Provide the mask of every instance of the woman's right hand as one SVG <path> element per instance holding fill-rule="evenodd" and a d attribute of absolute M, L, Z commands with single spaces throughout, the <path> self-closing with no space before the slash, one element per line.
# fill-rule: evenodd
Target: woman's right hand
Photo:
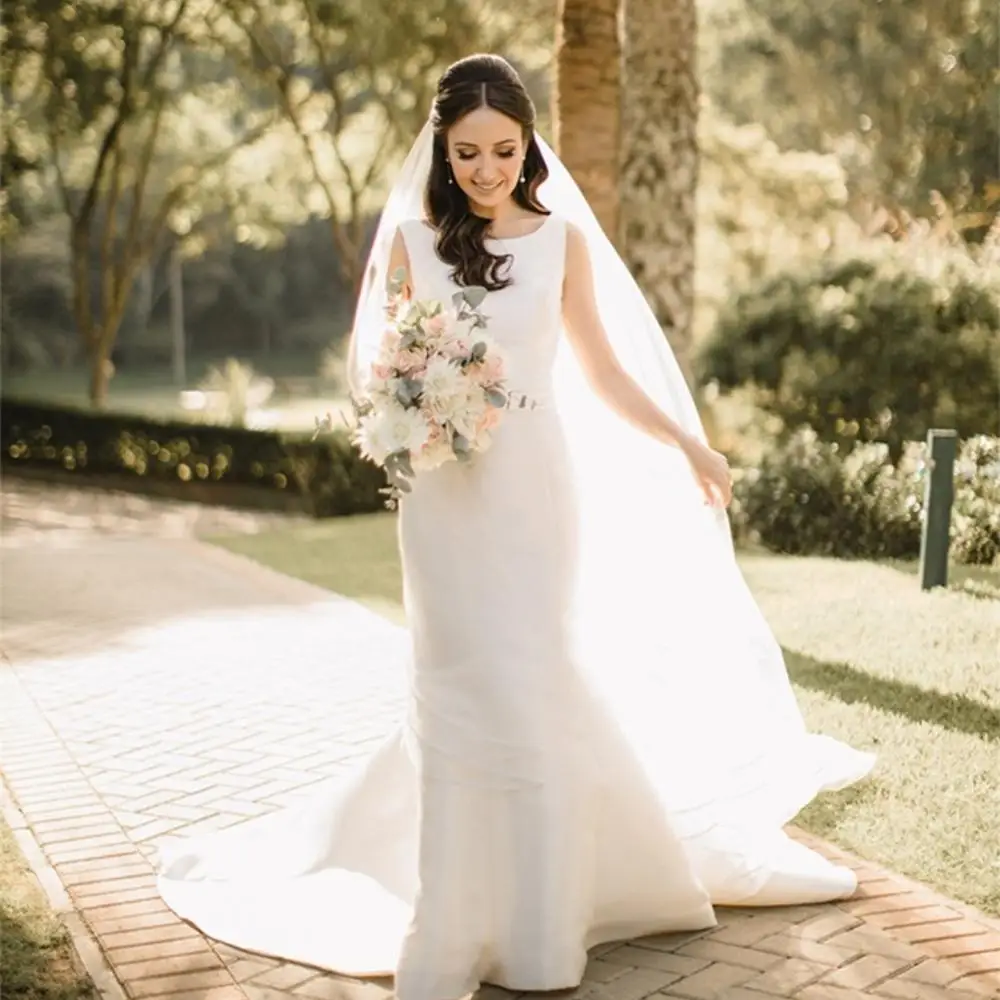
<path fill-rule="evenodd" d="M 727 508 L 732 498 L 732 479 L 728 461 L 725 456 L 694 438 L 682 442 L 681 447 L 690 465 L 695 479 L 705 498 L 706 505 Z"/>

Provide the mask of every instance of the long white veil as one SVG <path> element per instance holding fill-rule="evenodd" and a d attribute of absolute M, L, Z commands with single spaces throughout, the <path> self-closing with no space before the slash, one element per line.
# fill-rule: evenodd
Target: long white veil
<path fill-rule="evenodd" d="M 715 537 L 711 547 L 732 561 L 728 520 L 724 512 L 704 507 L 685 460 L 677 450 L 664 446 L 631 427 L 600 401 L 588 385 L 575 355 L 564 336 L 556 363 L 554 394 L 575 463 L 580 508 L 581 554 L 598 552 L 606 560 L 608 543 L 614 544 L 618 569 L 639 575 L 654 587 L 648 537 L 633 555 L 636 562 L 627 566 L 630 554 L 622 549 L 626 527 L 641 524 L 645 532 L 669 524 L 683 527 L 683 535 L 690 540 L 693 526 Z M 557 216 L 575 225 L 585 236 L 594 274 L 596 298 L 602 321 L 618 360 L 656 404 L 688 432 L 705 439 L 695 402 L 664 334 L 643 295 L 565 166 L 537 132 L 534 136 L 550 174 L 539 190 L 539 200 Z M 393 237 L 401 222 L 423 216 L 423 194 L 431 166 L 433 143 L 431 125 L 427 122 L 406 157 L 383 210 L 369 257 L 355 314 L 348 368 L 352 388 L 360 386 L 377 351 L 384 325 L 385 286 Z"/>
<path fill-rule="evenodd" d="M 348 779 L 323 784 L 298 804 L 226 830 L 163 847 L 158 888 L 171 908 L 212 936 L 247 949 L 356 975 L 406 971 L 405 945 L 418 893 L 432 887 L 433 905 L 426 902 L 434 962 L 410 975 L 434 977 L 435 988 L 398 995 L 451 996 L 436 976 L 471 972 L 469 968 L 448 968 L 492 941 L 478 936 L 490 921 L 535 910 L 575 949 L 591 929 L 594 943 L 656 926 L 707 926 L 706 896 L 716 903 L 757 905 L 824 900 L 852 893 L 856 877 L 785 835 L 783 825 L 820 790 L 857 780 L 872 766 L 872 758 L 825 737 L 808 735 L 794 699 L 780 649 L 751 598 L 736 563 L 725 514 L 702 503 L 700 492 L 679 452 L 634 429 L 603 404 L 587 385 L 564 336 L 555 374 L 555 406 L 571 451 L 574 503 L 578 507 L 574 606 L 568 611 L 571 650 L 540 637 L 539 655 L 500 674 L 503 701 L 509 696 L 519 709 L 515 742 L 488 738 L 467 742 L 461 736 L 501 706 L 482 702 L 491 687 L 454 681 L 479 670 L 423 670 L 422 687 L 447 704 L 417 754 L 406 722 Z M 593 264 L 599 308 L 613 347 L 629 372 L 655 401 L 691 432 L 700 433 L 697 412 L 672 354 L 635 284 L 560 162 L 542 141 L 551 176 L 540 191 L 543 203 L 586 235 Z M 357 311 L 350 365 L 356 385 L 374 355 L 384 324 L 382 300 L 394 229 L 420 213 L 432 144 L 426 127 L 410 152 L 379 225 Z M 362 618 L 341 617 L 349 632 L 340 647 L 336 669 L 363 673 L 376 663 L 408 655 L 395 626 Z M 518 773 L 510 786 L 517 794 L 493 796 L 491 784 L 451 783 L 451 760 L 471 754 L 499 763 L 496 774 L 505 780 L 521 757 L 520 740 L 530 761 L 531 783 Z M 483 887 L 483 841 L 496 847 L 496 857 L 519 866 L 517 886 L 528 886 L 534 872 L 543 886 L 516 904 L 493 881 L 504 881 L 511 866 L 490 874 Z M 487 608 L 463 628 L 482 628 L 484 642 L 495 641 L 490 631 L 523 625 Z M 533 856 L 534 845 L 583 852 L 559 874 L 545 870 L 552 853 Z M 306 684 L 327 667 L 326 658 L 307 659 L 296 674 Z M 552 737 L 554 752 L 536 769 L 535 745 Z M 532 648 L 536 638 L 525 625 L 511 656 Z M 509 940 L 523 939 L 533 959 L 538 940 L 530 943 L 512 918 Z M 663 871 L 649 873 L 641 852 L 665 861 Z M 578 812 L 577 789 L 594 795 L 586 809 Z M 518 573 L 532 570 L 523 551 L 514 562 Z M 422 883 L 424 850 L 434 848 Z M 508 662 L 482 661 L 503 672 Z"/>
<path fill-rule="evenodd" d="M 693 851 L 714 856 L 707 869 L 718 872 L 729 888 L 741 883 L 749 896 L 760 889 L 753 864 L 740 874 L 745 850 L 761 849 L 751 831 L 759 831 L 771 856 L 790 847 L 779 829 L 822 788 L 850 783 L 871 768 L 872 758 L 824 737 L 808 736 L 788 679 L 782 652 L 749 592 L 735 559 L 727 514 L 705 505 L 682 453 L 633 428 L 604 404 L 588 385 L 565 336 L 556 363 L 554 395 L 572 457 L 578 524 L 576 598 L 572 624 L 575 657 L 592 690 L 612 707 L 622 730 L 671 806 L 671 815 Z M 550 173 L 539 191 L 539 201 L 556 215 L 578 227 L 586 237 L 601 319 L 618 360 L 652 400 L 688 432 L 705 438 L 692 395 L 655 316 L 564 165 L 540 136 L 535 136 Z M 428 123 L 409 152 L 383 212 L 368 263 L 353 330 L 351 370 L 356 385 L 376 352 L 383 327 L 384 287 L 393 235 L 402 221 L 423 216 L 423 194 L 431 164 L 432 134 Z M 663 764 L 696 758 L 696 768 Z"/>

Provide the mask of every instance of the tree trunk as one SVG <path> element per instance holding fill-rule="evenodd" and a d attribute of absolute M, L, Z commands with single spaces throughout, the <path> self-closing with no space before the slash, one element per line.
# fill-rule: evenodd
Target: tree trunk
<path fill-rule="evenodd" d="M 556 151 L 576 180 L 609 238 L 617 242 L 619 207 L 619 157 L 621 133 L 621 51 L 618 20 L 618 0 L 559 0 L 556 40 L 556 66 L 552 113 Z"/>
<path fill-rule="evenodd" d="M 110 345 L 111 339 L 105 337 L 102 331 L 96 331 L 89 354 L 90 366 L 89 397 L 91 405 L 96 409 L 103 409 L 107 402 L 110 380 L 114 370 L 110 357 Z"/>
<path fill-rule="evenodd" d="M 623 256 L 659 320 L 692 389 L 692 323 L 694 296 L 696 192 L 698 175 L 697 127 L 699 92 L 696 61 L 697 25 L 695 0 L 624 0 L 623 145 L 621 180 L 621 245 Z"/>
<path fill-rule="evenodd" d="M 183 273 L 182 261 L 179 247 L 175 245 L 170 249 L 168 262 L 169 270 L 169 287 L 170 291 L 169 306 L 173 379 L 175 384 L 182 388 L 186 385 L 187 379 L 186 337 L 184 320 Z"/>

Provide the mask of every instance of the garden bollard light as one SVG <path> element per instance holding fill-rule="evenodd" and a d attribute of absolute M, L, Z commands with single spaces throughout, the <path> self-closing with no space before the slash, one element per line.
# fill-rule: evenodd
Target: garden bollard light
<path fill-rule="evenodd" d="M 921 590 L 947 585 L 949 539 L 951 510 L 954 492 L 954 468 L 957 451 L 957 432 L 949 429 L 929 430 L 927 439 L 929 472 L 925 481 L 920 563 Z"/>

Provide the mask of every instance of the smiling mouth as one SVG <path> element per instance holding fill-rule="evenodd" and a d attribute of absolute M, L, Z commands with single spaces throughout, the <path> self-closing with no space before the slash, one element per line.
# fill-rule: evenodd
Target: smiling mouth
<path fill-rule="evenodd" d="M 485 185 L 477 182 L 473 182 L 475 187 L 479 190 L 485 193 L 490 193 L 495 191 L 501 187 L 503 182 L 502 181 L 498 181 L 491 185 Z"/>

